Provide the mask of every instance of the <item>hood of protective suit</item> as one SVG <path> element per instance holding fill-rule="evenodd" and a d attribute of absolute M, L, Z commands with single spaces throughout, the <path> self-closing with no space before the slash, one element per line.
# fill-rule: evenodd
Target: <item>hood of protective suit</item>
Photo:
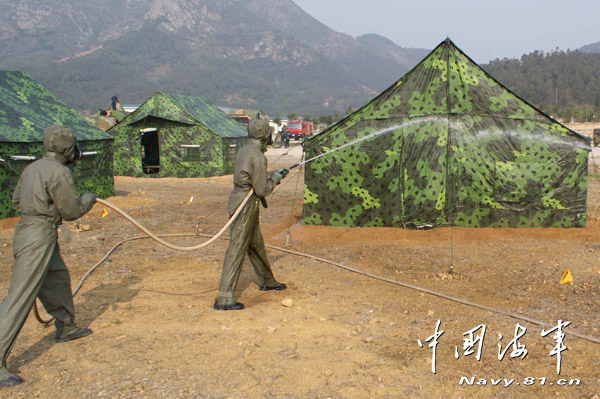
<path fill-rule="evenodd" d="M 64 126 L 54 125 L 45 129 L 43 133 L 43 140 L 45 151 L 52 152 L 58 154 L 62 163 L 68 164 L 81 159 L 81 153 L 78 146 L 76 137 L 73 131 L 69 128 Z"/>
<path fill-rule="evenodd" d="M 266 145 L 272 144 L 271 131 L 268 120 L 262 119 L 258 119 L 250 121 L 248 128 L 249 137 L 259 140 L 265 147 L 266 150 Z"/>

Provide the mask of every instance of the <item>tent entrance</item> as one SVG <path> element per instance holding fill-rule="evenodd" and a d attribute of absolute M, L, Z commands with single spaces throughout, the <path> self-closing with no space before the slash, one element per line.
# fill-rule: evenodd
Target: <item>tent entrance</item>
<path fill-rule="evenodd" d="M 155 128 L 140 129 L 141 135 L 141 151 L 142 171 L 146 174 L 157 174 L 160 170 L 160 162 L 159 141 L 158 130 Z"/>

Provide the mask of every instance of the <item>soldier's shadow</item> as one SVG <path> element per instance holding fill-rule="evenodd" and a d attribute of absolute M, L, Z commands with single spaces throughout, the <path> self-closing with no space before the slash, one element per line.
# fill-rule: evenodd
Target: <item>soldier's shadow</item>
<path fill-rule="evenodd" d="M 78 296 L 85 298 L 84 302 L 75 301 L 76 324 L 81 327 L 86 327 L 101 316 L 111 306 L 116 303 L 130 302 L 138 293 L 142 288 L 130 288 L 140 282 L 141 278 L 134 276 L 128 276 L 118 283 L 114 283 L 102 284 L 88 291 L 83 292 Z M 50 332 L 34 344 L 29 347 L 21 353 L 9 359 L 9 365 L 15 372 L 19 372 L 19 368 L 38 358 L 50 349 L 55 344 L 54 340 L 55 330 L 52 322 L 46 327 Z M 94 334 L 82 339 L 94 339 Z M 68 343 L 59 343 L 58 345 L 68 345 Z M 33 317 L 32 313 L 29 317 Z"/>

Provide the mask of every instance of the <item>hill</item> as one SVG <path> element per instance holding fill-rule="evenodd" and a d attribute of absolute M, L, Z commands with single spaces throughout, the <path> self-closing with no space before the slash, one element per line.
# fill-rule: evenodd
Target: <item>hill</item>
<path fill-rule="evenodd" d="M 273 115 L 295 112 L 318 114 L 360 105 L 400 77 L 427 54 L 427 50 L 402 48 L 379 35 L 366 35 L 356 38 L 334 31 L 310 16 L 290 0 L 140 0 L 95 2 L 91 0 L 78 0 L 60 7 L 48 0 L 19 1 L 7 0 L 0 5 L 0 69 L 24 69 L 73 107 L 94 110 L 107 104 L 111 95 L 118 92 L 123 102 L 140 104 L 156 90 L 189 95 L 202 95 L 223 106 L 261 108 Z"/>
<path fill-rule="evenodd" d="M 580 51 L 586 53 L 600 53 L 600 42 L 596 42 L 596 43 L 589 44 L 581 47 L 579 50 Z"/>

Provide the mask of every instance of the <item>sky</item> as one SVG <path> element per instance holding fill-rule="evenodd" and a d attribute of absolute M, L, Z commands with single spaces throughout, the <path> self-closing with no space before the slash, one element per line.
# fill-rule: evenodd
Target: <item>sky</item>
<path fill-rule="evenodd" d="M 548 52 L 556 49 L 565 50 L 574 50 L 584 45 L 600 41 L 600 0 L 398 0 L 293 0 L 296 4 L 309 14 L 334 30 L 354 36 L 370 33 L 376 33 L 393 40 L 398 46 L 432 49 L 447 37 L 478 63 L 484 63 L 497 58 L 518 58 L 522 55 L 537 50 Z"/>

